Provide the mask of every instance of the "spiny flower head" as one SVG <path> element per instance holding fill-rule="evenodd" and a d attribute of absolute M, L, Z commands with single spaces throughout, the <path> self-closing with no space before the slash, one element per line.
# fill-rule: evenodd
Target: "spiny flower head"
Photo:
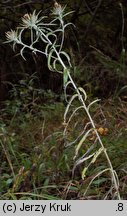
<path fill-rule="evenodd" d="M 40 22 L 42 19 L 43 18 L 38 18 L 40 11 L 37 15 L 36 12 L 36 10 L 33 10 L 35 11 L 31 14 L 28 14 L 28 13 L 24 15 L 21 19 L 22 19 L 22 25 L 21 23 L 22 27 L 29 28 L 33 28 L 37 26 Z"/>
<path fill-rule="evenodd" d="M 61 4 L 60 4 L 55 1 L 54 4 L 53 10 L 52 11 L 53 15 L 61 16 L 62 15 L 65 8 L 62 7 Z"/>
<path fill-rule="evenodd" d="M 18 42 L 18 35 L 17 31 L 11 29 L 11 30 L 6 32 L 5 34 L 6 36 L 7 42 Z"/>

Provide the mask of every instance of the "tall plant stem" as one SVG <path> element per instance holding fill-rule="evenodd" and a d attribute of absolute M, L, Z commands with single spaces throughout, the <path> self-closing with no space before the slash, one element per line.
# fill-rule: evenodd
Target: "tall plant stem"
<path fill-rule="evenodd" d="M 103 149 L 103 151 L 107 160 L 112 176 L 112 181 L 114 182 L 114 186 L 118 197 L 118 199 L 122 199 L 120 197 L 118 184 L 117 183 L 116 174 L 113 168 L 111 161 L 103 144 L 98 132 L 96 128 L 93 120 L 90 114 L 89 110 L 86 105 L 81 94 L 80 93 L 71 76 L 69 70 L 67 70 L 68 76 L 74 88 L 78 95 L 79 99 L 81 102 L 89 119 L 93 128 L 94 129 L 98 140 L 100 144 Z M 59 61 L 65 70 L 66 69 L 67 69 L 66 65 L 64 63 L 59 55 L 59 54 L 55 48 L 56 47 L 54 47 L 56 54 L 59 60 Z"/>
<path fill-rule="evenodd" d="M 105 155 L 110 168 L 114 184 L 118 197 L 118 199 L 121 199 L 120 196 L 117 182 L 114 169 L 113 168 L 111 161 L 104 146 L 100 137 L 96 128 L 93 120 L 87 107 L 83 99 L 83 98 L 74 82 L 68 70 L 68 75 L 71 82 L 78 95 L 79 99 L 81 102 L 90 121 L 92 126 L 95 131 L 97 138 L 100 144 L 103 149 Z"/>

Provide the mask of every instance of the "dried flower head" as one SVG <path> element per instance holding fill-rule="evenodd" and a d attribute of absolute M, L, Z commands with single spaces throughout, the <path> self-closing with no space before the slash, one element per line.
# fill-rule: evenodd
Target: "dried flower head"
<path fill-rule="evenodd" d="M 35 9 L 34 12 L 31 14 L 26 14 L 21 18 L 22 20 L 22 25 L 21 23 L 22 27 L 29 28 L 34 28 L 39 24 L 42 19 L 43 18 L 38 18 L 40 11 L 37 15 Z"/>
<path fill-rule="evenodd" d="M 56 7 L 57 9 L 57 7 L 61 6 L 56 0 L 54 3 L 54 7 Z"/>
<path fill-rule="evenodd" d="M 60 4 L 55 1 L 54 4 L 53 11 L 51 12 L 55 15 L 59 16 L 63 14 L 64 8 L 60 5 L 62 4 Z"/>
<path fill-rule="evenodd" d="M 11 29 L 12 30 L 8 31 L 5 33 L 7 41 L 10 42 L 18 42 L 18 38 L 17 31 L 15 31 Z"/>

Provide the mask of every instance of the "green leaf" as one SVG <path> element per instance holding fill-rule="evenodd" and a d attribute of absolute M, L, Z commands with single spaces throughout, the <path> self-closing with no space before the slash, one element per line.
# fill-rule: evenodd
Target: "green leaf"
<path fill-rule="evenodd" d="M 48 186 L 49 184 L 49 180 L 51 179 L 47 178 L 44 182 L 44 186 Z"/>
<path fill-rule="evenodd" d="M 7 185 L 10 185 L 13 181 L 13 179 L 9 178 L 6 182 Z"/>
<path fill-rule="evenodd" d="M 53 55 L 54 50 L 52 49 L 49 54 L 48 57 L 48 66 L 49 70 L 54 71 L 54 70 L 51 64 L 51 61 L 53 57 L 52 55 Z"/>
<path fill-rule="evenodd" d="M 86 176 L 86 172 L 88 168 L 89 167 L 85 167 L 82 172 L 82 177 L 83 181 Z"/>
<path fill-rule="evenodd" d="M 68 69 L 66 69 L 68 68 L 64 69 L 63 77 L 63 81 L 64 87 L 65 87 L 68 81 Z"/>
<path fill-rule="evenodd" d="M 107 178 L 103 178 L 93 181 L 93 183 L 94 185 L 98 185 L 108 180 Z"/>
<path fill-rule="evenodd" d="M 87 95 L 85 91 L 82 87 L 77 88 L 80 90 L 78 91 L 80 91 L 84 94 L 85 100 L 86 102 L 87 96 Z"/>
<path fill-rule="evenodd" d="M 70 186 L 69 189 L 71 191 L 78 191 L 78 188 L 74 186 Z"/>
<path fill-rule="evenodd" d="M 75 153 L 74 159 L 77 157 L 79 150 L 80 149 L 82 145 L 85 141 L 89 134 L 93 129 L 94 128 L 92 128 L 88 130 L 84 135 L 78 144 L 76 148 Z"/>

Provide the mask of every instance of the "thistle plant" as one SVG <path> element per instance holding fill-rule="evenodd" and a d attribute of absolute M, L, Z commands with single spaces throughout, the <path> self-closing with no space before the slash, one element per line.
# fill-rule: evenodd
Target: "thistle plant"
<path fill-rule="evenodd" d="M 85 161 L 90 161 L 87 166 L 83 169 L 82 174 L 82 178 L 84 179 L 86 175 L 87 171 L 92 164 L 94 164 L 98 157 L 103 153 L 108 163 L 108 167 L 96 174 L 96 176 L 92 179 L 87 188 L 85 194 L 94 180 L 96 178 L 102 175 L 103 173 L 108 172 L 111 174 L 111 187 L 108 193 L 112 193 L 114 198 L 120 199 L 119 188 L 119 183 L 117 174 L 113 168 L 112 164 L 105 147 L 104 146 L 100 136 L 90 112 L 92 106 L 99 101 L 98 99 L 88 103 L 86 91 L 81 87 L 77 87 L 72 77 L 71 70 L 72 66 L 70 57 L 68 53 L 63 50 L 65 31 L 68 26 L 73 25 L 72 23 L 65 23 L 64 20 L 65 17 L 73 12 L 73 11 L 65 13 L 66 6 L 62 7 L 59 3 L 55 2 L 52 12 L 52 17 L 50 21 L 46 21 L 48 20 L 46 16 L 40 16 L 41 11 L 37 14 L 35 10 L 32 14 L 26 14 L 21 18 L 22 22 L 18 28 L 15 31 L 13 30 L 6 32 L 7 43 L 12 43 L 14 50 L 16 45 L 20 45 L 21 49 L 20 52 L 21 56 L 25 59 L 25 50 L 30 49 L 36 56 L 38 52 L 42 54 L 47 58 L 47 63 L 48 67 L 51 71 L 60 73 L 63 77 L 63 85 L 65 94 L 65 98 L 67 102 L 67 104 L 64 115 L 64 122 L 63 120 L 64 130 L 63 135 L 66 140 L 68 128 L 75 114 L 81 110 L 84 110 L 84 115 L 87 115 L 88 119 L 89 119 L 84 128 L 78 136 L 74 141 L 69 143 L 65 143 L 66 148 L 67 147 L 73 144 L 75 144 L 74 166 L 73 171 L 74 172 L 77 166 Z M 85 154 L 78 158 L 79 152 L 86 140 L 92 132 L 95 134 L 95 140 L 93 145 L 89 148 Z M 74 90 L 74 93 L 68 102 L 67 94 L 66 92 L 70 85 L 71 85 Z M 27 30 L 30 32 L 30 39 L 28 43 L 24 43 L 24 36 Z M 80 105 L 72 111 L 71 109 L 72 105 L 75 100 L 78 100 Z M 38 42 L 45 45 L 43 50 L 35 47 Z M 96 149 L 93 153 L 93 151 L 96 142 Z"/>

